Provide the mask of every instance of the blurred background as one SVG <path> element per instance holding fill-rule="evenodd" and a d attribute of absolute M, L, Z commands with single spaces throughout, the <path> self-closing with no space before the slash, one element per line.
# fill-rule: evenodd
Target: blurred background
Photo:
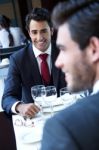
<path fill-rule="evenodd" d="M 54 6 L 59 2 L 65 1 L 67 0 L 0 0 L 0 14 L 2 14 L 10 18 L 11 20 L 12 26 L 16 26 L 21 27 L 25 35 L 28 37 L 28 34 L 25 28 L 25 17 L 28 13 L 29 12 L 30 12 L 33 7 L 42 7 L 46 8 L 51 12 Z"/>

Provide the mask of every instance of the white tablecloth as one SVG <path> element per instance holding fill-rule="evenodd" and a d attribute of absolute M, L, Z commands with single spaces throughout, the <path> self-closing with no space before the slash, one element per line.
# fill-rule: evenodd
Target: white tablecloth
<path fill-rule="evenodd" d="M 23 117 L 18 115 L 13 115 L 12 119 L 13 121 L 14 130 L 16 139 L 17 150 L 40 150 L 40 145 L 42 137 L 43 132 L 43 128 L 46 121 L 50 116 L 51 118 L 52 113 L 50 111 L 52 110 L 47 107 L 47 108 L 44 109 L 44 113 L 43 120 L 41 117 L 37 117 L 31 120 L 29 120 L 25 121 Z M 57 101 L 55 103 L 54 110 L 53 108 L 54 112 L 56 112 L 64 108 L 63 103 L 61 100 L 62 99 L 57 99 Z M 31 121 L 33 122 L 33 126 L 31 128 L 29 125 Z"/>
<path fill-rule="evenodd" d="M 36 118 L 31 120 L 34 122 L 34 125 L 31 127 L 28 126 L 28 124 L 27 122 L 27 126 L 25 126 L 19 123 L 22 123 L 17 121 L 20 120 L 24 122 L 25 122 L 25 121 L 22 116 L 16 115 L 14 115 L 13 118 L 13 123 L 14 129 L 16 140 L 17 150 L 39 150 L 40 148 L 40 144 L 42 137 L 43 128 L 44 124 L 44 120 L 43 122 L 42 119 L 38 118 L 40 119 Z"/>
<path fill-rule="evenodd" d="M 21 116 L 17 115 L 13 115 L 13 123 L 14 129 L 16 140 L 17 150 L 40 150 L 40 146 L 43 132 L 43 128 L 45 123 L 47 119 L 47 118 L 51 117 L 52 114 L 51 113 L 49 108 L 45 108 L 44 112 L 45 112 L 44 118 L 42 119 L 39 117 L 37 117 L 31 120 L 31 121 L 29 120 L 25 122 L 24 118 Z M 54 108 L 53 107 L 54 113 L 55 113 L 63 109 L 69 105 L 65 104 L 67 105 L 63 105 L 63 101 L 59 98 L 56 99 L 58 100 L 56 100 Z M 28 126 L 32 120 L 33 124 L 33 126 L 32 127 L 28 127 Z M 20 121 L 21 119 L 21 123 Z"/>

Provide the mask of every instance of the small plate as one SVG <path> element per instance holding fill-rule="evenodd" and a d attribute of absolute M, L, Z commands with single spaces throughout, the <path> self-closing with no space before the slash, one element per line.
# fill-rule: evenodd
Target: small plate
<path fill-rule="evenodd" d="M 53 106 L 58 106 L 63 105 L 63 103 L 61 99 L 57 98 L 54 102 L 53 100 L 53 104 L 52 102 Z M 46 102 L 43 106 L 43 108 L 49 108 L 49 106 Z"/>

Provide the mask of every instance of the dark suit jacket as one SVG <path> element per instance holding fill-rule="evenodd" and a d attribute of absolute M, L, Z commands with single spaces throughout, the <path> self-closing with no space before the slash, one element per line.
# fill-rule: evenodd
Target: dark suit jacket
<path fill-rule="evenodd" d="M 23 101 L 26 103 L 30 103 L 34 101 L 33 100 L 31 96 L 31 87 L 35 85 L 42 84 L 42 79 L 39 71 L 38 64 L 33 52 L 32 45 L 30 44 L 25 48 L 19 51 L 12 55 L 10 59 L 10 63 L 8 75 L 7 79 L 5 83 L 5 87 L 3 96 L 2 101 L 2 106 L 4 110 L 8 113 L 12 112 L 11 111 L 11 108 L 14 103 L 18 101 L 18 100 Z M 51 55 L 52 61 L 52 68 L 53 86 L 54 84 L 59 92 L 59 89 L 65 86 L 66 86 L 64 78 L 64 76 L 60 70 L 56 68 L 54 64 L 57 56 L 58 55 L 58 51 L 55 46 L 55 45 L 52 44 L 52 51 Z"/>
<path fill-rule="evenodd" d="M 53 118 L 49 119 L 45 125 L 42 143 L 42 147 L 41 150 L 99 150 L 99 92 L 98 94 L 91 96 L 81 100 L 75 104 L 65 109 L 55 116 Z"/>

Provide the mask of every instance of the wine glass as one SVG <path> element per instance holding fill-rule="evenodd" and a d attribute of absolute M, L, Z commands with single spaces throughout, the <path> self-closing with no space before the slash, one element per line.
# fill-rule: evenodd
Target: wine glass
<path fill-rule="evenodd" d="M 69 106 L 74 103 L 76 99 L 75 98 L 75 94 L 71 94 L 68 90 L 67 87 L 63 87 L 65 88 L 61 88 L 60 91 L 60 98 L 62 99 L 63 103 L 65 106 Z"/>
<path fill-rule="evenodd" d="M 43 115 L 43 111 L 44 97 L 46 96 L 46 92 L 45 87 L 44 85 L 36 85 L 32 87 L 31 88 L 31 92 L 32 98 L 33 98 L 36 105 L 40 108 L 40 113 L 42 117 Z"/>
<path fill-rule="evenodd" d="M 51 116 L 53 116 L 53 104 L 56 98 L 57 98 L 57 94 L 56 87 L 54 86 L 47 86 L 46 89 L 46 93 L 45 102 L 50 108 L 51 112 Z"/>

